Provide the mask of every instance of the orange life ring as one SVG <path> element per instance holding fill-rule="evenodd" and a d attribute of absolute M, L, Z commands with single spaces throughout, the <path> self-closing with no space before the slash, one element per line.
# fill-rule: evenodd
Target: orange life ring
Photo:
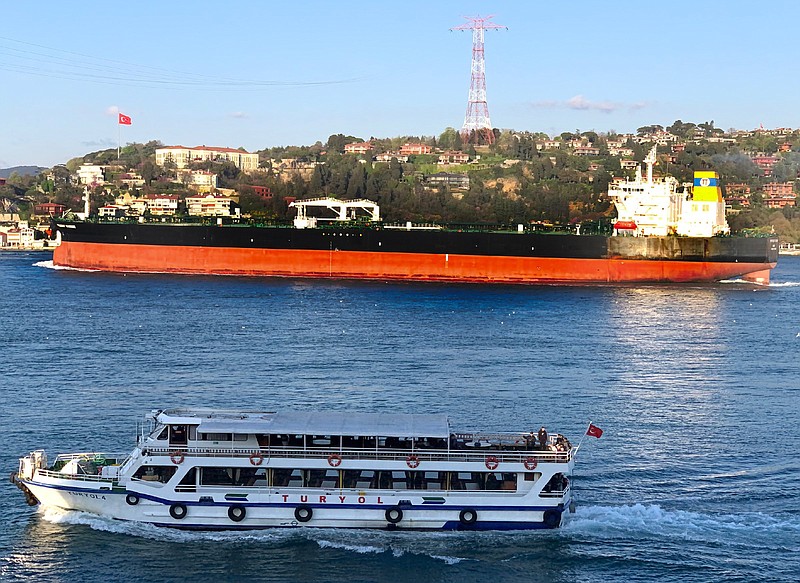
<path fill-rule="evenodd" d="M 406 457 L 406 462 L 408 466 L 408 467 L 413 469 L 418 467 L 420 464 L 420 460 L 418 456 L 416 455 L 410 455 Z"/>
<path fill-rule="evenodd" d="M 537 467 L 538 463 L 538 462 L 537 458 L 533 457 L 527 457 L 523 463 L 525 468 L 528 470 L 533 470 Z"/>
<path fill-rule="evenodd" d="M 249 457 L 250 463 L 254 466 L 259 466 L 263 463 L 264 457 L 261 453 L 257 452 L 253 452 Z"/>
<path fill-rule="evenodd" d="M 327 458 L 328 464 L 332 467 L 337 467 L 341 464 L 342 458 L 337 454 L 332 454 Z"/>
<path fill-rule="evenodd" d="M 184 461 L 185 457 L 183 453 L 179 451 L 175 451 L 170 454 L 170 458 L 173 463 L 177 465 L 179 465 Z"/>
<path fill-rule="evenodd" d="M 485 466 L 490 470 L 495 470 L 499 465 L 499 461 L 497 457 L 493 455 L 485 457 Z"/>

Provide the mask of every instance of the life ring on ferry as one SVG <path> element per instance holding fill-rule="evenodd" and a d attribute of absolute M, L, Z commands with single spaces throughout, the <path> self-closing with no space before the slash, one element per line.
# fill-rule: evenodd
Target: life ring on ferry
<path fill-rule="evenodd" d="M 401 508 L 396 506 L 390 508 L 385 511 L 385 519 L 391 524 L 396 524 L 403 520 L 403 512 Z"/>
<path fill-rule="evenodd" d="M 140 500 L 139 496 L 135 494 L 129 493 L 128 495 L 127 493 L 125 500 L 128 505 L 133 506 L 134 506 L 138 504 Z"/>
<path fill-rule="evenodd" d="M 300 505 L 295 508 L 294 512 L 294 516 L 297 521 L 303 523 L 310 521 L 313 515 L 313 511 L 311 507 L 306 505 Z"/>
<path fill-rule="evenodd" d="M 485 457 L 485 465 L 487 469 L 491 470 L 495 470 L 499 465 L 499 461 L 497 456 L 492 455 Z"/>
<path fill-rule="evenodd" d="M 263 463 L 264 459 L 264 455 L 258 452 L 253 452 L 249 457 L 250 463 L 254 466 L 259 466 Z"/>
<path fill-rule="evenodd" d="M 240 522 L 245 518 L 246 514 L 246 510 L 244 506 L 240 505 L 233 505 L 228 508 L 227 514 L 230 520 L 236 522 Z"/>
<path fill-rule="evenodd" d="M 419 456 L 415 455 L 411 455 L 407 456 L 406 461 L 407 466 L 412 469 L 418 468 L 420 464 L 420 460 Z"/>
<path fill-rule="evenodd" d="M 176 503 L 171 505 L 169 509 L 169 513 L 174 519 L 179 520 L 185 518 L 187 514 L 187 508 L 185 504 L 180 503 Z"/>
<path fill-rule="evenodd" d="M 342 460 L 341 456 L 337 454 L 332 454 L 328 456 L 327 460 L 328 464 L 332 467 L 337 467 L 341 464 Z"/>
<path fill-rule="evenodd" d="M 459 522 L 464 525 L 473 525 L 477 520 L 477 514 L 476 510 L 469 508 L 462 510 L 459 515 Z"/>
<path fill-rule="evenodd" d="M 531 457 L 526 458 L 523 463 L 524 467 L 528 470 L 533 470 L 537 468 L 538 462 L 537 458 L 531 456 Z"/>
<path fill-rule="evenodd" d="M 175 451 L 170 454 L 170 458 L 173 463 L 177 465 L 179 465 L 184 461 L 185 457 L 183 453 L 179 451 Z"/>

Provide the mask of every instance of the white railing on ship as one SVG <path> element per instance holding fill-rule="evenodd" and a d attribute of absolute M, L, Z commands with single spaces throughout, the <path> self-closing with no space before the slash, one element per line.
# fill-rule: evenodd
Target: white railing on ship
<path fill-rule="evenodd" d="M 272 448 L 249 449 L 172 447 L 168 448 L 145 447 L 142 455 L 172 455 L 179 454 L 185 457 L 212 457 L 244 458 L 254 455 L 261 455 L 265 460 L 279 458 L 326 459 L 332 455 L 337 455 L 343 460 L 373 460 L 406 461 L 409 456 L 415 456 L 421 461 L 485 462 L 489 456 L 496 458 L 499 463 L 523 463 L 533 457 L 537 463 L 568 463 L 571 458 L 571 451 L 529 451 L 515 452 L 492 450 L 465 451 L 461 450 L 432 450 L 412 449 L 396 450 L 334 449 Z"/>
<path fill-rule="evenodd" d="M 74 474 L 51 470 L 38 469 L 36 473 L 39 476 L 43 476 L 68 480 L 76 480 L 111 483 L 115 481 L 115 478 L 107 477 L 95 474 Z"/>

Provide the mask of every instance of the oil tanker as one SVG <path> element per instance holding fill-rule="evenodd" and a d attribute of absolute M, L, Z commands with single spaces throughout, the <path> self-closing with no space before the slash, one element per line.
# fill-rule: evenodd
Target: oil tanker
<path fill-rule="evenodd" d="M 260 226 L 218 218 L 216 224 L 55 219 L 52 226 L 58 243 L 53 260 L 55 265 L 82 269 L 123 272 L 201 274 L 516 284 L 583 284 L 665 282 L 712 282 L 736 277 L 767 284 L 778 259 L 779 238 L 730 236 L 724 213 L 725 205 L 715 172 L 696 172 L 694 185 L 684 187 L 671 177 L 653 179 L 654 150 L 648 157 L 646 178 L 638 168 L 635 179 L 611 184 L 609 193 L 619 213 L 611 235 L 563 234 L 537 232 L 535 225 L 519 225 L 514 229 L 467 230 L 444 226 L 390 225 L 381 223 L 378 205 L 366 200 L 344 201 L 328 198 L 293 202 L 298 214 L 292 225 Z M 323 210 L 334 215 L 326 219 L 310 215 Z"/>

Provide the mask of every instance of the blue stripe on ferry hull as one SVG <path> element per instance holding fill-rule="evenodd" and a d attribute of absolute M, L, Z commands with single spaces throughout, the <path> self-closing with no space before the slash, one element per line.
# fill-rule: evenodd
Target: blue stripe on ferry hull
<path fill-rule="evenodd" d="M 549 526 L 541 522 L 486 521 L 479 521 L 472 525 L 464 525 L 457 521 L 448 521 L 438 528 L 420 528 L 406 527 L 401 523 L 388 525 L 382 530 L 399 531 L 433 531 L 437 530 L 448 531 L 495 531 L 502 530 L 506 531 L 521 530 L 550 530 L 558 528 L 557 526 Z M 196 524 L 192 525 L 186 525 L 175 523 L 150 523 L 154 526 L 189 531 L 228 531 L 232 530 L 241 531 L 263 530 L 279 528 L 347 528 L 358 530 L 377 530 L 376 528 L 364 527 L 316 527 L 311 523 L 302 524 L 266 526 L 253 525 L 249 526 L 243 525 Z"/>

